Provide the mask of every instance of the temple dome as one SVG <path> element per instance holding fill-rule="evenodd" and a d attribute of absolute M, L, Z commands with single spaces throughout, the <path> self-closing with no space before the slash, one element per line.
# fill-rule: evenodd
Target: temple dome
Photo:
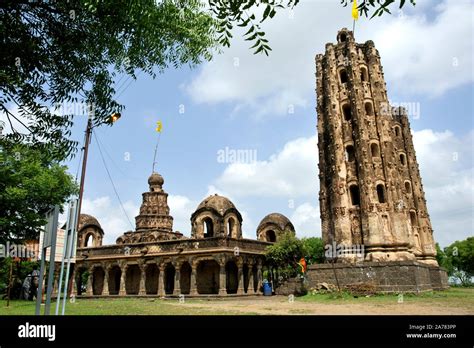
<path fill-rule="evenodd" d="M 261 221 L 257 228 L 257 230 L 259 230 L 263 227 L 268 224 L 272 224 L 276 225 L 283 231 L 288 230 L 292 232 L 296 231 L 295 230 L 293 225 L 289 219 L 285 216 L 279 213 L 272 213 L 267 215 L 261 220 Z"/>
<path fill-rule="evenodd" d="M 216 194 L 207 197 L 199 204 L 196 210 L 197 211 L 198 211 L 205 208 L 212 209 L 219 213 L 220 215 L 224 215 L 228 210 L 232 209 L 236 209 L 235 205 L 227 198 Z"/>
<path fill-rule="evenodd" d="M 80 214 L 79 226 L 78 231 L 80 231 L 86 227 L 91 226 L 97 227 L 100 231 L 104 231 L 103 230 L 100 224 L 96 218 L 90 215 L 86 214 Z"/>

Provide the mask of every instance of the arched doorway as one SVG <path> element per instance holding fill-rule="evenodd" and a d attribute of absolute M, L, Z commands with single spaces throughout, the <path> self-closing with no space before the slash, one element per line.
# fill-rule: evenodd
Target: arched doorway
<path fill-rule="evenodd" d="M 111 267 L 109 271 L 108 278 L 108 282 L 109 294 L 112 295 L 119 295 L 121 276 L 121 270 L 119 266 L 115 265 L 115 266 Z"/>
<path fill-rule="evenodd" d="M 238 268 L 235 262 L 233 261 L 228 261 L 226 265 L 226 286 L 227 294 L 235 294 L 237 293 L 238 285 Z"/>
<path fill-rule="evenodd" d="M 199 294 L 219 294 L 219 275 L 220 267 L 218 263 L 214 260 L 204 260 L 199 263 L 197 269 L 197 290 Z"/>
<path fill-rule="evenodd" d="M 158 286 L 159 270 L 156 264 L 150 264 L 146 266 L 145 273 L 145 290 L 147 295 L 156 295 L 158 291 Z"/>
<path fill-rule="evenodd" d="M 93 271 L 92 283 L 93 295 L 102 295 L 103 287 L 104 285 L 105 273 L 102 267 L 95 267 Z"/>
<path fill-rule="evenodd" d="M 183 294 L 188 294 L 190 293 L 191 279 L 191 275 L 192 269 L 189 263 L 188 262 L 184 262 L 181 267 L 180 270 L 180 293 Z"/>
<path fill-rule="evenodd" d="M 165 290 L 165 294 L 173 294 L 174 289 L 175 275 L 175 270 L 174 266 L 170 263 L 168 263 L 164 270 Z"/>
<path fill-rule="evenodd" d="M 141 273 L 140 269 L 138 265 L 130 265 L 127 267 L 126 274 L 125 288 L 127 296 L 128 295 L 137 295 L 139 291 L 139 288 Z"/>

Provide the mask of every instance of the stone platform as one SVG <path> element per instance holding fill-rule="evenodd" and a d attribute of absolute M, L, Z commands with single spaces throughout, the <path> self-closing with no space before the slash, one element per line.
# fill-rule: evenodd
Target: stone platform
<path fill-rule="evenodd" d="M 448 277 L 446 271 L 440 267 L 428 265 L 415 261 L 396 261 L 392 262 L 365 262 L 349 264 L 345 263 L 337 263 L 333 264 L 329 263 L 313 265 L 309 266 L 307 270 L 307 281 L 304 285 L 299 281 L 293 279 L 281 285 L 277 290 L 277 294 L 302 294 L 302 287 L 310 289 L 320 283 L 327 282 L 325 283 L 336 285 L 336 276 L 341 288 L 353 284 L 357 284 L 364 283 L 373 285 L 378 293 L 416 293 L 435 290 L 443 290 L 448 288 Z"/>

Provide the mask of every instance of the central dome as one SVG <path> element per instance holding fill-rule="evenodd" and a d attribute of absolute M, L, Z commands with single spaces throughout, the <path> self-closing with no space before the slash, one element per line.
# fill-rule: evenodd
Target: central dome
<path fill-rule="evenodd" d="M 235 205 L 227 198 L 216 194 L 208 197 L 203 200 L 199 205 L 196 210 L 196 211 L 204 208 L 211 208 L 223 215 L 224 213 L 230 209 L 236 209 Z"/>

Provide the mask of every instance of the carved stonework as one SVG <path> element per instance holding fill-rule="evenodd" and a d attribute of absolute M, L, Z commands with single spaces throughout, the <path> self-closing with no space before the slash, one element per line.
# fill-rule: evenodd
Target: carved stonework
<path fill-rule="evenodd" d="M 361 44 L 355 42 L 351 31 L 343 28 L 338 34 L 338 44 L 326 44 L 326 52 L 316 56 L 317 125 L 320 180 L 320 187 L 324 194 L 320 196 L 320 206 L 323 240 L 328 241 L 334 232 L 338 230 L 336 243 L 342 243 L 348 239 L 350 230 L 353 242 L 363 241 L 367 253 L 371 253 L 372 246 L 391 260 L 417 259 L 422 262 L 435 263 L 432 252 L 425 252 L 434 248 L 433 238 L 428 238 L 431 228 L 427 210 L 407 115 L 404 109 L 391 107 L 388 100 L 383 71 L 377 51 L 371 41 Z M 432 244 L 432 248 L 427 248 L 419 255 L 410 254 L 408 247 L 411 243 L 408 236 L 413 235 L 410 219 L 420 228 L 421 239 Z M 411 187 L 407 205 L 416 205 L 418 212 L 411 216 L 396 207 L 406 187 L 407 181 Z M 348 161 L 345 144 L 350 143 L 354 149 L 354 163 Z M 350 107 L 344 112 L 335 112 L 327 106 L 336 105 L 335 111 L 348 103 Z M 340 218 L 348 215 L 344 207 L 347 201 L 351 212 L 350 220 Z M 375 153 L 370 146 L 374 143 L 378 144 L 378 149 Z"/>

